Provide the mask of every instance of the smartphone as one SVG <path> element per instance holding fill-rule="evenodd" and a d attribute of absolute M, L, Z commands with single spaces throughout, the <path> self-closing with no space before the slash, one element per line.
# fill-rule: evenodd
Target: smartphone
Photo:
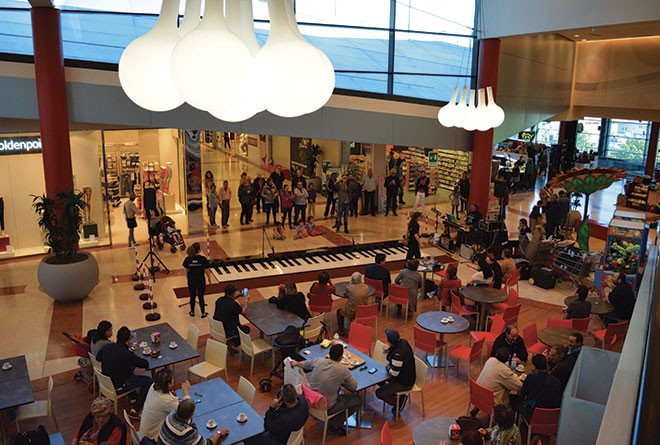
<path fill-rule="evenodd" d="M 244 288 L 243 291 L 243 296 L 246 297 L 248 296 L 248 288 Z"/>
<path fill-rule="evenodd" d="M 377 370 L 375 367 L 368 370 L 369 375 L 370 374 L 374 374 Z"/>

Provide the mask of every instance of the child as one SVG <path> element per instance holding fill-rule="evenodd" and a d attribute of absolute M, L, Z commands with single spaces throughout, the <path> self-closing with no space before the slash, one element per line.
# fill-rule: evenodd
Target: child
<path fill-rule="evenodd" d="M 314 184 L 310 182 L 308 186 L 308 192 L 307 211 L 307 215 L 313 217 L 315 217 L 315 208 L 317 192 L 315 190 Z"/>
<path fill-rule="evenodd" d="M 315 230 L 315 224 L 314 217 L 310 215 L 307 219 L 307 235 L 310 236 L 317 236 L 322 235 L 322 232 Z"/>
<path fill-rule="evenodd" d="M 453 191 L 450 195 L 449 197 L 451 202 L 451 206 L 452 208 L 451 213 L 455 215 L 458 219 L 459 216 L 458 211 L 460 200 L 460 193 L 459 188 L 460 187 L 456 186 Z"/>
<path fill-rule="evenodd" d="M 296 227 L 296 231 L 294 236 L 294 240 L 295 240 L 307 237 L 307 232 L 305 229 L 305 225 L 303 220 L 301 219 Z"/>
<path fill-rule="evenodd" d="M 161 218 L 161 225 L 163 229 L 166 233 L 172 237 L 174 243 L 179 244 L 183 243 L 183 238 L 179 229 L 177 229 L 174 220 L 164 214 Z"/>
<path fill-rule="evenodd" d="M 214 230 L 219 228 L 216 223 L 216 214 L 219 204 L 219 197 L 216 190 L 216 185 L 212 184 L 209 194 L 207 195 L 208 203 L 209 217 L 211 228 Z"/>
<path fill-rule="evenodd" d="M 276 226 L 273 230 L 273 238 L 276 240 L 285 240 L 286 236 L 284 235 L 284 231 L 282 223 L 278 222 L 276 222 Z"/>

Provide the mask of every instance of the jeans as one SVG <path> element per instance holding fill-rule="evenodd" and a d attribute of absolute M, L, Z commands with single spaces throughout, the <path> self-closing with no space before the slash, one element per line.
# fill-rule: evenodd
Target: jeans
<path fill-rule="evenodd" d="M 129 247 L 135 244 L 137 244 L 135 240 L 134 233 L 134 229 L 135 228 L 132 227 L 128 228 L 129 232 L 128 237 L 128 243 Z"/>
<path fill-rule="evenodd" d="M 360 408 L 362 404 L 362 397 L 358 395 L 339 394 L 336 403 L 328 410 L 328 414 L 332 414 L 343 411 L 348 410 L 348 415 L 350 416 Z M 329 426 L 334 429 L 340 428 L 346 419 L 344 414 L 340 414 L 329 420 Z"/>
<path fill-rule="evenodd" d="M 331 197 L 330 195 L 327 199 L 326 208 L 325 206 L 324 216 L 327 217 L 330 213 L 330 215 L 334 215 L 335 214 L 336 206 L 336 198 Z"/>
<path fill-rule="evenodd" d="M 282 208 L 282 213 L 283 211 L 282 218 L 282 225 L 284 226 L 286 219 L 288 215 L 289 227 L 291 230 L 292 228 L 292 208 L 290 207 L 288 208 Z"/>
<path fill-rule="evenodd" d="M 348 233 L 348 216 L 350 205 L 350 203 L 339 203 L 338 207 L 336 220 L 335 227 L 339 230 L 341 226 L 341 221 L 343 216 L 344 229 Z"/>
<path fill-rule="evenodd" d="M 211 226 L 215 226 L 216 224 L 216 217 L 217 207 L 210 207 L 209 210 L 209 218 Z"/>
<path fill-rule="evenodd" d="M 421 202 L 421 211 L 422 215 L 424 213 L 425 203 L 425 196 L 426 198 L 425 192 L 418 192 L 416 193 L 415 202 L 413 208 L 413 212 L 417 211 L 418 204 L 419 206 Z"/>
<path fill-rule="evenodd" d="M 396 402 L 396 393 L 398 392 L 410 390 L 413 386 L 407 387 L 395 381 L 391 380 L 382 386 L 376 389 L 375 393 L 377 397 L 393 407 Z"/>
<path fill-rule="evenodd" d="M 201 314 L 205 314 L 205 306 L 204 295 L 205 291 L 206 283 L 188 283 L 188 287 L 190 296 L 190 312 L 194 314 L 195 310 L 195 302 L 196 298 L 198 299 L 200 308 Z"/>
<path fill-rule="evenodd" d="M 385 212 L 387 217 L 387 214 L 391 211 L 396 216 L 397 199 L 397 195 L 393 194 L 389 195 L 387 195 L 386 210 Z"/>
<path fill-rule="evenodd" d="M 270 217 L 271 211 L 273 216 L 273 220 L 274 224 L 276 221 L 277 207 L 277 203 L 266 203 L 264 202 L 263 206 L 264 212 L 266 215 L 266 224 L 268 225 L 270 221 Z"/>
<path fill-rule="evenodd" d="M 302 205 L 295 205 L 295 210 L 294 223 L 297 224 L 299 220 L 300 217 L 302 217 L 302 221 L 305 222 L 306 216 L 306 204 Z"/>
<path fill-rule="evenodd" d="M 364 214 L 372 213 L 370 214 L 375 217 L 375 198 L 376 192 L 374 191 L 365 191 L 364 194 Z"/>
<path fill-rule="evenodd" d="M 145 401 L 149 389 L 153 383 L 151 377 L 144 375 L 133 375 L 128 377 L 121 388 L 117 388 L 117 393 L 122 394 L 137 388 L 136 399 L 132 408 L 139 412 L 141 411 Z"/>
<path fill-rule="evenodd" d="M 459 215 L 459 206 L 457 205 L 452 205 L 451 208 L 451 213 L 455 215 L 458 219 Z"/>
<path fill-rule="evenodd" d="M 228 222 L 230 210 L 229 200 L 223 200 L 221 209 L 222 213 L 221 219 L 222 223 L 223 228 L 224 227 L 228 225 Z"/>
<path fill-rule="evenodd" d="M 258 193 L 255 199 L 255 202 L 257 213 L 260 213 L 261 211 L 261 203 L 262 199 L 260 195 Z"/>

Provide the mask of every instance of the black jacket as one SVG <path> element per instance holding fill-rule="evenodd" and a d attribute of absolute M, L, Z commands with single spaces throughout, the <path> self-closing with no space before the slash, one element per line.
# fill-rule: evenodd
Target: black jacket
<path fill-rule="evenodd" d="M 531 400 L 535 401 L 535 407 L 547 409 L 560 408 L 563 389 L 559 380 L 555 377 L 545 372 L 533 372 L 527 376 L 521 390 L 520 395 L 523 400 Z"/>
<path fill-rule="evenodd" d="M 273 181 L 274 184 L 278 190 L 282 190 L 283 184 L 285 178 L 283 173 L 277 174 L 277 172 L 273 171 L 270 176 L 270 177 Z"/>
<path fill-rule="evenodd" d="M 393 176 L 389 175 L 385 178 L 384 183 L 384 185 L 386 189 L 386 195 L 392 196 L 397 194 L 400 186 L 400 181 L 398 177 L 399 176 Z"/>
<path fill-rule="evenodd" d="M 470 188 L 470 184 L 469 180 L 465 179 L 462 179 L 458 181 L 459 193 L 461 197 L 467 200 L 469 197 Z"/>
<path fill-rule="evenodd" d="M 430 179 L 427 175 L 422 178 L 421 176 L 417 178 L 416 185 L 416 193 L 423 192 L 424 192 L 426 196 L 428 196 L 429 190 Z M 422 185 L 422 180 L 424 180 L 424 182 Z"/>
<path fill-rule="evenodd" d="M 522 336 L 519 336 L 516 342 L 512 344 L 509 344 L 506 339 L 506 335 L 503 331 L 496 339 L 493 345 L 491 356 L 495 357 L 497 351 L 502 347 L 507 347 L 510 352 L 510 358 L 514 353 L 521 361 L 526 362 L 528 358 L 528 353 L 525 346 Z"/>
<path fill-rule="evenodd" d="M 611 304 L 615 306 L 614 312 L 617 317 L 622 320 L 631 320 L 635 302 L 635 296 L 631 286 L 627 283 L 623 283 L 616 286 L 610 293 L 608 298 Z"/>
<path fill-rule="evenodd" d="M 112 413 L 107 423 L 99 430 L 97 443 L 100 444 L 107 441 L 115 427 L 119 427 L 122 433 L 120 444 L 126 444 L 126 427 L 119 417 Z M 77 433 L 78 440 L 89 430 L 93 427 L 93 416 L 90 412 L 84 419 Z"/>
<path fill-rule="evenodd" d="M 309 409 L 306 399 L 301 394 L 298 397 L 299 402 L 295 407 L 289 408 L 284 404 L 277 409 L 270 408 L 266 411 L 264 419 L 264 428 L 269 434 L 273 444 L 286 444 L 291 433 L 298 430 L 304 426 L 308 417 Z"/>
<path fill-rule="evenodd" d="M 412 349 L 408 342 L 404 339 L 400 339 L 396 345 L 391 346 L 386 357 L 389 363 L 388 368 L 388 373 L 392 380 L 407 388 L 412 388 L 415 382 L 416 376 L 416 370 L 414 356 Z"/>
<path fill-rule="evenodd" d="M 121 388 L 129 377 L 133 375 L 133 368 L 139 368 L 148 369 L 149 365 L 148 361 L 139 357 L 129 350 L 127 346 L 115 343 L 111 343 L 102 348 L 96 359 L 102 363 L 102 373 L 111 378 L 115 388 Z"/>
<path fill-rule="evenodd" d="M 252 187 L 251 184 L 241 184 L 238 191 L 239 202 L 243 205 L 250 205 L 254 204 L 254 195 L 252 191 Z"/>
<path fill-rule="evenodd" d="M 378 264 L 371 264 L 366 267 L 365 272 L 365 277 L 374 280 L 378 280 L 382 281 L 383 285 L 383 290 L 384 296 L 388 296 L 388 286 L 391 282 L 391 278 L 390 271 L 384 267 Z"/>
<path fill-rule="evenodd" d="M 305 320 L 312 317 L 307 308 L 304 294 L 300 292 L 296 293 L 298 294 L 285 295 L 281 300 L 275 299 L 277 307 L 288 311 L 296 315 Z"/>
<path fill-rule="evenodd" d="M 302 176 L 292 176 L 292 189 L 296 188 L 298 182 L 302 182 L 302 185 L 305 190 L 307 188 L 307 184 L 306 179 L 305 177 L 301 175 Z"/>
<path fill-rule="evenodd" d="M 569 304 L 566 311 L 569 319 L 576 318 L 586 318 L 590 317 L 591 309 L 591 303 L 585 300 L 576 299 L 576 300 L 570 303 Z"/>
<path fill-rule="evenodd" d="M 572 355 L 566 355 L 560 362 L 555 365 L 549 363 L 550 374 L 558 379 L 561 385 L 562 390 L 562 394 L 565 388 L 576 361 L 576 358 Z"/>
<path fill-rule="evenodd" d="M 192 284 L 201 285 L 205 284 L 205 277 L 204 273 L 205 269 L 210 268 L 210 264 L 207 258 L 201 255 L 187 256 L 183 263 L 183 267 L 187 270 L 187 276 L 188 284 Z"/>

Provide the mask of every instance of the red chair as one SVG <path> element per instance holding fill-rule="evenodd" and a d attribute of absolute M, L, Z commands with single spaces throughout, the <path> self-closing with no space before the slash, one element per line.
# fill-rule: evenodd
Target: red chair
<path fill-rule="evenodd" d="M 363 325 L 352 321 L 349 331 L 348 344 L 363 353 L 370 355 L 371 342 L 375 330 L 372 327 Z"/>
<path fill-rule="evenodd" d="M 603 349 L 611 350 L 616 343 L 620 341 L 623 342 L 628 326 L 629 321 L 624 321 L 617 323 L 610 323 L 606 329 L 591 332 L 590 334 L 600 342 Z"/>
<path fill-rule="evenodd" d="M 590 321 L 590 317 L 585 317 L 587 318 L 577 318 L 571 319 L 572 323 L 572 328 L 579 331 L 583 332 L 587 332 Z"/>
<path fill-rule="evenodd" d="M 505 322 L 500 314 L 499 314 L 492 317 L 492 321 L 490 331 L 470 331 L 470 342 L 472 341 L 485 340 L 485 344 L 492 344 L 497 338 L 504 330 L 506 326 Z"/>
<path fill-rule="evenodd" d="M 364 277 L 364 283 L 368 285 L 371 285 L 375 290 L 374 294 L 373 295 L 374 300 L 372 301 L 376 301 L 380 299 L 380 300 L 382 304 L 382 299 L 384 295 L 383 282 L 380 280 L 375 280 Z"/>
<path fill-rule="evenodd" d="M 437 363 L 437 352 L 447 346 L 446 343 L 437 339 L 437 334 L 414 325 L 414 337 L 413 350 L 419 349 L 428 354 L 432 354 L 434 359 L 433 363 Z"/>
<path fill-rule="evenodd" d="M 508 293 L 508 297 L 506 303 L 495 303 L 490 305 L 491 313 L 499 313 L 504 311 L 508 307 L 514 306 L 518 304 L 519 295 L 517 291 L 511 288 Z"/>
<path fill-rule="evenodd" d="M 405 321 L 407 321 L 408 313 L 408 303 L 409 299 L 408 294 L 408 289 L 409 288 L 393 284 L 389 284 L 388 287 L 388 296 L 386 304 L 387 304 L 386 317 L 389 315 L 389 308 L 390 304 L 402 305 L 405 312 Z"/>
<path fill-rule="evenodd" d="M 478 317 L 479 313 L 474 307 L 475 306 L 470 306 L 461 304 L 460 298 L 455 292 L 450 291 L 452 305 L 451 306 L 451 311 L 456 314 L 462 316 L 470 315 L 474 315 Z"/>
<path fill-rule="evenodd" d="M 378 321 L 377 317 L 378 313 L 378 304 L 376 303 L 366 305 L 360 305 L 356 306 L 356 310 L 355 317 L 354 321 L 364 325 L 368 325 L 375 324 L 375 329 L 374 333 L 378 331 Z"/>
<path fill-rule="evenodd" d="M 527 426 L 528 433 L 527 436 L 527 445 L 531 444 L 531 438 L 533 434 L 548 435 L 556 434 L 560 415 L 560 408 L 551 409 L 535 408 L 532 415 L 531 420 L 529 423 L 525 420 L 524 416 L 520 416 Z"/>
<path fill-rule="evenodd" d="M 507 307 L 501 315 L 506 325 L 513 325 L 517 326 L 517 322 L 521 307 L 521 303 L 513 306 Z M 489 316 L 491 319 L 495 316 Z"/>
<path fill-rule="evenodd" d="M 468 367 L 467 374 L 469 379 L 470 373 L 470 365 L 475 362 L 481 359 L 484 343 L 484 338 L 473 343 L 471 347 L 464 346 L 462 345 L 455 348 L 448 353 L 449 356 L 453 356 L 459 359 L 463 359 L 467 361 Z M 457 376 L 459 371 L 459 363 L 457 360 L 456 366 Z M 448 374 L 448 366 L 445 367 L 446 375 Z"/>
<path fill-rule="evenodd" d="M 315 313 L 325 313 L 332 312 L 332 307 L 333 301 L 331 295 L 327 294 L 321 294 L 309 293 L 309 306 L 310 312 Z"/>
<path fill-rule="evenodd" d="M 532 323 L 532 324 L 524 328 L 523 329 L 523 338 L 527 351 L 532 353 L 539 354 L 543 353 L 547 348 L 543 343 L 538 342 L 537 332 L 537 328 L 536 323 Z"/>
<path fill-rule="evenodd" d="M 381 445 L 392 445 L 392 442 L 390 429 L 388 421 L 385 421 L 381 431 L 380 441 L 381 439 Z"/>
<path fill-rule="evenodd" d="M 511 290 L 512 286 L 516 285 L 516 289 L 518 293 L 519 291 L 519 280 L 521 272 L 521 268 L 519 268 L 514 271 L 513 271 L 509 277 L 506 281 L 505 285 L 508 290 Z"/>
<path fill-rule="evenodd" d="M 469 413 L 471 404 L 480 410 L 490 415 L 489 429 L 492 426 L 493 420 L 494 396 L 493 391 L 480 385 L 473 379 L 469 377 L 470 393 L 467 411 Z"/>
<path fill-rule="evenodd" d="M 456 267 L 458 270 L 459 265 L 459 261 L 454 262 L 448 263 L 444 266 L 446 266 L 443 270 L 434 272 L 434 274 L 441 277 L 445 277 L 447 272 L 447 269 L 452 266 Z"/>
<path fill-rule="evenodd" d="M 555 327 L 569 328 L 573 329 L 573 324 L 571 320 L 569 319 L 559 319 L 549 318 L 546 325 L 548 328 Z"/>

